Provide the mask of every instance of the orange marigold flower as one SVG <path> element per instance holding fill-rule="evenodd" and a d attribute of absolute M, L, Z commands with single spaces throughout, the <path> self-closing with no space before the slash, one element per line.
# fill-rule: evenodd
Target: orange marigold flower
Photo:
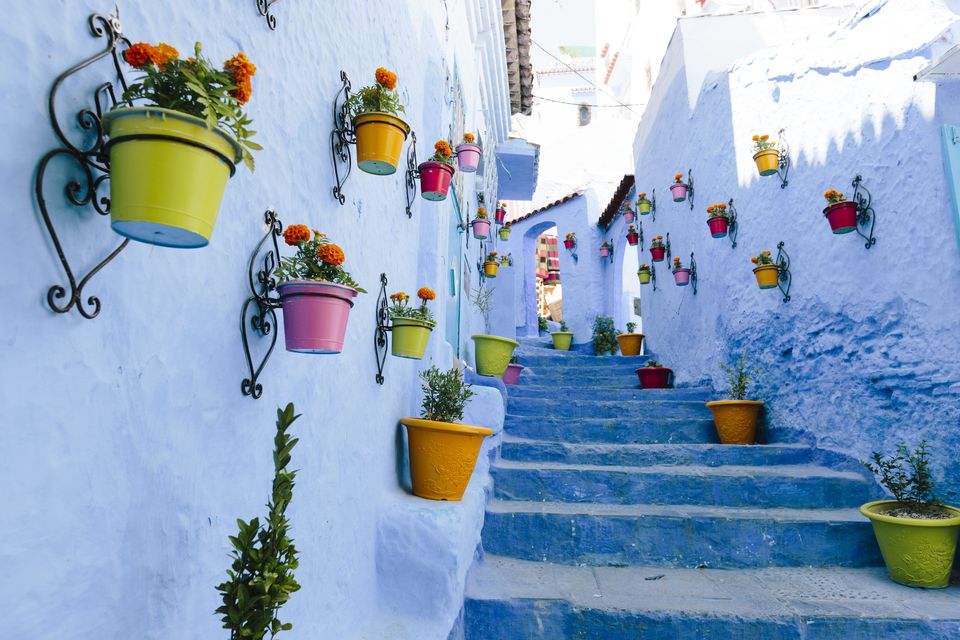
<path fill-rule="evenodd" d="M 769 138 L 769 136 L 768 134 L 764 134 L 760 136 L 760 140 L 765 141 Z"/>
<path fill-rule="evenodd" d="M 307 242 L 310 238 L 310 230 L 306 225 L 300 224 L 295 224 L 287 227 L 283 232 L 283 237 L 286 243 L 291 246 L 295 246 L 302 242 Z"/>
<path fill-rule="evenodd" d="M 395 89 L 397 80 L 396 74 L 380 66 L 375 72 L 375 80 L 386 88 L 386 89 L 391 90 Z"/>
<path fill-rule="evenodd" d="M 758 141 L 760 138 L 761 137 L 757 134 L 754 134 L 752 138 L 753 141 Z"/>
<path fill-rule="evenodd" d="M 683 177 L 683 174 L 677 173 L 679 174 L 675 174 L 675 181 L 680 183 Z"/>
<path fill-rule="evenodd" d="M 707 207 L 706 211 L 709 213 L 711 213 L 714 211 L 715 207 L 716 206 L 710 205 L 712 206 Z"/>
<path fill-rule="evenodd" d="M 761 251 L 761 255 L 769 255 L 772 253 L 768 250 L 763 250 L 765 251 Z"/>
<path fill-rule="evenodd" d="M 752 259 L 751 257 L 751 262 L 755 264 L 759 263 L 758 262 L 758 258 L 757 257 L 753 257 Z"/>
<path fill-rule="evenodd" d="M 426 301 L 435 299 L 435 292 L 431 289 L 427 287 L 423 287 L 418 290 L 417 295 L 421 300 Z"/>
<path fill-rule="evenodd" d="M 401 291 L 390 295 L 390 300 L 400 301 L 404 301 L 408 299 L 407 293 Z"/>
<path fill-rule="evenodd" d="M 252 94 L 252 84 L 250 78 L 256 74 L 256 67 L 246 56 L 243 52 L 239 52 L 224 63 L 224 70 L 229 72 L 236 87 L 229 93 L 233 97 L 242 105 L 248 102 Z"/>
<path fill-rule="evenodd" d="M 727 205 L 722 203 L 717 205 L 720 210 L 726 210 L 727 206 Z"/>
<path fill-rule="evenodd" d="M 643 192 L 638 195 L 638 198 L 642 199 L 646 197 L 647 194 L 644 192 Z"/>
<path fill-rule="evenodd" d="M 452 151 L 450 145 L 446 140 L 440 140 L 435 143 L 435 150 L 438 155 L 443 156 L 448 156 L 452 155 Z"/>
<path fill-rule="evenodd" d="M 475 139 L 475 138 L 474 134 L 470 133 L 465 133 L 463 137 L 464 141 L 468 143 L 473 143 Z"/>
<path fill-rule="evenodd" d="M 141 69 L 147 63 L 152 61 L 152 54 L 154 47 L 147 43 L 139 42 L 132 45 L 123 53 L 126 62 L 135 68 Z"/>
<path fill-rule="evenodd" d="M 177 49 L 165 43 L 161 42 L 156 47 L 152 47 L 150 53 L 150 59 L 158 68 L 162 70 L 170 60 L 178 59 L 179 55 Z"/>
<path fill-rule="evenodd" d="M 235 89 L 230 91 L 231 97 L 235 98 L 240 105 L 246 104 L 249 100 L 252 94 L 252 85 L 248 79 L 238 84 Z"/>
<path fill-rule="evenodd" d="M 338 266 L 342 264 L 345 260 L 345 255 L 342 249 L 336 244 L 331 243 L 329 244 L 323 244 L 317 247 L 317 257 L 323 262 L 331 265 Z"/>

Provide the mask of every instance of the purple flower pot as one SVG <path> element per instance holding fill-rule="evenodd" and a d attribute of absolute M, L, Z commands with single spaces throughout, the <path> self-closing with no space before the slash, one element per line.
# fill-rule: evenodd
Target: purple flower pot
<path fill-rule="evenodd" d="M 520 364 L 510 363 L 502 377 L 504 383 L 510 385 L 514 385 L 518 384 L 520 375 L 524 367 Z"/>
<path fill-rule="evenodd" d="M 682 202 L 686 199 L 687 191 L 687 185 L 683 183 L 674 183 L 670 188 L 673 198 L 674 202 Z"/>
<path fill-rule="evenodd" d="M 690 268 L 681 268 L 673 271 L 675 282 L 677 286 L 688 286 L 690 279 Z"/>
<path fill-rule="evenodd" d="M 486 239 L 489 237 L 490 227 L 490 221 L 487 219 L 483 219 L 477 218 L 472 221 L 471 225 L 473 232 L 473 236 L 478 239 Z"/>
<path fill-rule="evenodd" d="M 482 149 L 478 145 L 470 143 L 462 143 L 456 147 L 456 151 L 458 159 L 458 165 L 460 170 L 466 173 L 473 173 L 477 171 L 482 154 Z"/>
<path fill-rule="evenodd" d="M 623 214 L 623 218 L 626 223 L 631 223 L 636 219 L 636 214 L 632 211 L 625 211 Z"/>
<path fill-rule="evenodd" d="M 286 350 L 294 352 L 324 354 L 341 353 L 350 310 L 358 291 L 350 287 L 324 281 L 294 280 L 278 284 L 278 290 L 281 300 Z"/>

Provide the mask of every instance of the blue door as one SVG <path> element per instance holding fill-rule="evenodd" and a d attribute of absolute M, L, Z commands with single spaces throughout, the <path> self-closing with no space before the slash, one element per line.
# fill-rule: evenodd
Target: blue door
<path fill-rule="evenodd" d="M 460 353 L 460 317 L 461 287 L 460 276 L 462 268 L 462 240 L 461 235 L 464 231 L 463 218 L 456 190 L 451 190 L 449 213 L 448 238 L 448 246 L 446 258 L 446 339 L 453 348 L 455 354 L 459 357 Z"/>

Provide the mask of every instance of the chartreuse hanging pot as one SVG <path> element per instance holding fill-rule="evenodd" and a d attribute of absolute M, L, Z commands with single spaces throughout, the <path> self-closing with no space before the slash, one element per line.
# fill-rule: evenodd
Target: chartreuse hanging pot
<path fill-rule="evenodd" d="M 356 137 L 357 164 L 362 171 L 376 175 L 390 175 L 395 173 L 401 157 L 403 145 L 410 130 L 409 125 L 397 116 L 383 112 L 364 112 L 355 116 L 352 121 Z"/>
<path fill-rule="evenodd" d="M 111 226 L 118 234 L 142 242 L 176 248 L 196 248 L 206 246 L 212 234 L 227 182 L 242 157 L 242 148 L 233 137 L 202 119 L 176 111 L 155 107 L 126 107 L 113 110 L 103 116 L 102 124 L 109 139 Z"/>
<path fill-rule="evenodd" d="M 902 505 L 894 499 L 867 503 L 860 507 L 860 512 L 871 520 L 875 535 L 891 579 L 901 584 L 914 587 L 943 588 L 949 585 L 951 569 L 954 560 L 960 523 L 960 509 L 947 506 L 942 508 L 953 517 L 942 519 L 918 519 L 892 516 L 887 513 Z"/>
<path fill-rule="evenodd" d="M 705 403 L 707 407 L 711 410 L 720 441 L 724 444 L 730 444 L 751 445 L 755 443 L 757 422 L 764 403 L 759 401 L 743 400 L 719 400 Z"/>
<path fill-rule="evenodd" d="M 423 358 L 430 335 L 435 323 L 427 321 L 404 317 L 391 317 L 391 352 L 394 356 L 418 360 Z"/>
<path fill-rule="evenodd" d="M 518 342 L 510 339 L 493 335 L 478 334 L 471 337 L 475 344 L 475 358 L 476 370 L 479 375 L 487 376 L 502 377 L 511 359 L 514 349 L 519 346 Z"/>
<path fill-rule="evenodd" d="M 556 350 L 560 350 L 569 351 L 571 346 L 574 334 L 571 332 L 559 331 L 557 332 L 551 332 L 551 336 L 553 341 L 553 348 Z"/>
<path fill-rule="evenodd" d="M 419 497 L 436 500 L 460 501 L 476 465 L 483 439 L 493 433 L 491 429 L 463 424 L 433 421 L 414 417 L 404 417 L 400 421 L 407 429 L 411 474 L 413 493 Z"/>

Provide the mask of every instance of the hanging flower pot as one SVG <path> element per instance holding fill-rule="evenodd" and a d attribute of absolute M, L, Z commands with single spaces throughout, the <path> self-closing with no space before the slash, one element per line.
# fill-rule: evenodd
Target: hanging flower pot
<path fill-rule="evenodd" d="M 641 389 L 657 389 L 670 388 L 670 382 L 672 374 L 672 370 L 661 366 L 657 361 L 650 360 L 645 367 L 637 368 L 635 371 L 638 376 Z"/>
<path fill-rule="evenodd" d="M 282 234 L 287 245 L 298 247 L 296 258 L 283 257 L 276 271 L 281 281 L 278 287 L 282 310 L 286 350 L 303 353 L 332 354 L 341 352 L 350 310 L 358 293 L 366 293 L 353 280 L 347 271 L 343 269 L 344 253 L 339 246 L 330 242 L 325 235 L 314 232 L 313 238 L 308 227 L 299 224 L 287 227 Z"/>
<path fill-rule="evenodd" d="M 490 234 L 490 223 L 486 209 L 482 206 L 478 208 L 475 219 L 470 223 L 472 228 L 474 238 L 481 239 L 487 239 Z"/>
<path fill-rule="evenodd" d="M 571 233 L 567 233 L 565 237 L 563 244 L 566 249 L 571 250 L 575 248 L 576 244 L 575 234 Z"/>
<path fill-rule="evenodd" d="M 852 201 L 844 199 L 844 194 L 840 193 L 833 189 L 829 189 L 824 195 L 829 204 L 823 211 L 824 216 L 826 217 L 834 234 L 844 234 L 856 231 L 858 219 L 858 211 L 856 203 Z"/>
<path fill-rule="evenodd" d="M 686 286 L 689 284 L 691 275 L 691 269 L 682 267 L 681 261 L 679 257 L 675 257 L 673 260 L 672 272 L 674 276 L 676 286 Z"/>
<path fill-rule="evenodd" d="M 770 142 L 767 134 L 753 136 L 754 146 L 755 152 L 753 158 L 761 176 L 768 176 L 777 174 L 779 168 L 780 152 L 775 148 L 776 142 Z"/>
<path fill-rule="evenodd" d="M 421 301 L 420 307 L 408 306 L 409 296 L 403 292 L 394 293 L 390 297 L 391 302 L 388 312 L 391 323 L 391 352 L 393 356 L 412 359 L 422 359 L 433 327 L 435 322 L 427 306 L 427 302 L 435 299 L 435 292 L 427 287 L 421 287 L 416 294 Z"/>
<path fill-rule="evenodd" d="M 435 153 L 429 160 L 419 165 L 419 170 L 421 185 L 421 194 L 423 198 L 432 201 L 441 201 L 446 199 L 451 181 L 455 170 L 453 166 L 452 152 L 449 143 L 445 140 L 440 140 L 435 143 Z"/>
<path fill-rule="evenodd" d="M 670 187 L 670 188 L 674 202 L 683 202 L 686 198 L 688 189 L 688 185 L 682 181 L 683 177 L 683 174 L 675 174 L 675 182 Z"/>
<path fill-rule="evenodd" d="M 465 133 L 463 137 L 463 142 L 456 147 L 457 160 L 460 170 L 466 173 L 473 173 L 477 171 L 482 154 L 482 150 L 480 146 L 474 143 L 476 137 L 471 133 Z"/>
<path fill-rule="evenodd" d="M 650 243 L 650 250 L 651 258 L 653 262 L 660 262 L 664 260 L 666 251 L 662 236 L 655 236 Z"/>
<path fill-rule="evenodd" d="M 612 248 L 606 241 L 601 246 L 599 250 L 600 256 L 601 258 L 605 258 L 610 256 Z"/>
<path fill-rule="evenodd" d="M 512 361 L 507 366 L 507 368 L 502 378 L 505 385 L 515 385 L 519 383 L 520 374 L 524 368 L 524 366 Z M 516 356 L 512 359 L 515 360 Z"/>
<path fill-rule="evenodd" d="M 636 218 L 636 214 L 630 208 L 630 204 L 625 202 L 623 214 L 623 219 L 625 223 L 629 224 L 633 222 Z"/>
<path fill-rule="evenodd" d="M 565 322 L 561 321 L 560 326 L 560 331 L 555 332 L 551 332 L 551 336 L 553 343 L 553 349 L 558 350 L 569 351 L 571 347 L 574 334 L 568 331 L 568 328 Z"/>
<path fill-rule="evenodd" d="M 647 193 L 640 193 L 638 196 L 637 205 L 637 209 L 640 215 L 646 215 L 650 214 L 652 207 L 652 201 L 646 198 Z"/>
<path fill-rule="evenodd" d="M 639 281 L 641 285 L 649 284 L 651 280 L 651 274 L 649 266 L 645 264 L 641 263 L 637 273 Z"/>
<path fill-rule="evenodd" d="M 616 336 L 616 339 L 619 345 L 622 356 L 635 356 L 640 354 L 644 337 L 643 333 L 635 333 L 636 324 L 632 322 L 626 323 L 627 332 Z"/>
<path fill-rule="evenodd" d="M 346 106 L 352 117 L 352 123 L 356 138 L 357 167 L 363 171 L 375 175 L 390 175 L 395 173 L 399 164 L 403 146 L 410 129 L 409 125 L 398 116 L 404 109 L 396 90 L 397 77 L 393 72 L 381 67 L 375 71 L 375 84 L 351 94 Z M 375 109 L 370 109 L 370 105 L 376 105 Z"/>
<path fill-rule="evenodd" d="M 483 264 L 484 273 L 487 278 L 496 278 L 500 264 L 498 260 L 496 252 L 489 252 Z"/>
<path fill-rule="evenodd" d="M 513 340 L 495 335 L 478 334 L 471 337 L 475 344 L 475 361 L 477 374 L 485 376 L 502 377 L 505 372 L 513 354 L 513 350 L 518 347 L 519 343 Z"/>
<path fill-rule="evenodd" d="M 639 236 L 634 227 L 632 225 L 628 227 L 626 236 L 629 246 L 637 246 L 639 241 Z"/>
<path fill-rule="evenodd" d="M 729 220 L 727 209 L 727 205 L 722 203 L 719 203 L 708 206 L 706 210 L 709 215 L 707 222 L 712 238 L 720 238 L 724 237 L 728 234 Z"/>
<path fill-rule="evenodd" d="M 777 288 L 779 279 L 779 269 L 778 265 L 774 263 L 769 251 L 764 250 L 750 261 L 757 266 L 753 270 L 756 277 L 759 288 L 764 289 Z"/>
<path fill-rule="evenodd" d="M 509 239 L 511 231 L 509 223 L 507 225 L 500 228 L 498 232 L 499 236 L 501 240 L 506 241 Z"/>
<path fill-rule="evenodd" d="M 499 202 L 497 208 L 495 211 L 495 223 L 499 225 L 504 224 L 506 214 L 505 203 Z"/>

